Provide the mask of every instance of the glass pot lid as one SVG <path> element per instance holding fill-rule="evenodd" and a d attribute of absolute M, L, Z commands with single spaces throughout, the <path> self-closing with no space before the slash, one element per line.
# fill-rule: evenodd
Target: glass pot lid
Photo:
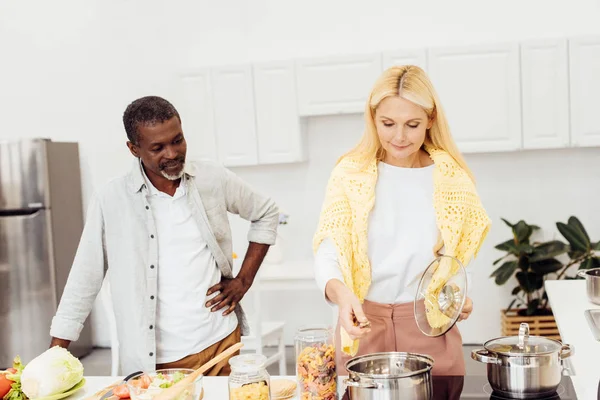
<path fill-rule="evenodd" d="M 484 348 L 491 352 L 507 355 L 531 355 L 529 356 L 549 354 L 560 351 L 562 347 L 561 343 L 555 340 L 543 337 L 529 335 L 529 325 L 526 323 L 521 323 L 518 336 L 513 336 L 503 337 L 491 340 L 485 343 Z"/>
<path fill-rule="evenodd" d="M 414 313 L 417 325 L 421 332 L 427 336 L 434 337 L 443 335 L 451 329 L 457 321 L 465 303 L 467 290 L 467 278 L 465 268 L 459 260 L 450 256 L 443 255 L 435 259 L 427 268 L 421 277 L 415 298 L 414 307 Z"/>

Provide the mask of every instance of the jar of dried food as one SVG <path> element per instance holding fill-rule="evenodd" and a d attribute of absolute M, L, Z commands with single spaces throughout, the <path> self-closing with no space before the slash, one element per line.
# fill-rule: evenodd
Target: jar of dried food
<path fill-rule="evenodd" d="M 228 361 L 231 367 L 231 372 L 228 379 L 229 395 L 229 400 L 270 400 L 270 378 L 265 366 L 266 360 L 265 356 L 257 354 L 247 354 L 233 357 Z"/>
<path fill-rule="evenodd" d="M 299 329 L 296 333 L 295 340 L 297 367 L 297 376 L 301 400 L 337 400 L 337 375 L 336 371 L 334 337 L 333 331 L 330 327 L 322 326 L 307 326 Z"/>

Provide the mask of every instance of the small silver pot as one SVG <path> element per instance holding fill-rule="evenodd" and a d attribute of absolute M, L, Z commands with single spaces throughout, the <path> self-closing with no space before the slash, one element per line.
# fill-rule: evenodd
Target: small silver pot
<path fill-rule="evenodd" d="M 521 399 L 537 398 L 555 393 L 561 381 L 563 369 L 563 360 L 572 354 L 571 347 L 553 339 L 536 336 L 529 336 L 529 325 L 523 322 L 520 327 L 519 336 L 502 337 L 491 340 L 484 344 L 485 350 L 475 350 L 471 353 L 473 359 L 480 362 L 487 363 L 487 375 L 489 383 L 494 391 L 505 397 Z"/>
<path fill-rule="evenodd" d="M 431 357 L 414 353 L 392 352 L 385 352 L 356 357 L 346 362 L 346 368 L 350 376 L 345 382 L 350 400 L 394 400 L 398 399 L 427 400 L 432 399 L 433 393 L 431 374 L 434 362 Z"/>
<path fill-rule="evenodd" d="M 578 272 L 578 276 L 582 277 L 586 279 L 587 293 L 588 298 L 592 303 L 600 305 L 600 268 L 593 268 L 595 269 L 582 270 Z"/>

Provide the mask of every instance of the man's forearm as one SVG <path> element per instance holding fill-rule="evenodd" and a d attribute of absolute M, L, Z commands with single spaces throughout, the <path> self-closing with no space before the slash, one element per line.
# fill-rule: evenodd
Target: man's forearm
<path fill-rule="evenodd" d="M 63 339 L 61 339 L 53 337 L 51 341 L 50 348 L 57 346 L 67 349 L 71 342 L 71 341 Z"/>
<path fill-rule="evenodd" d="M 266 244 L 251 242 L 250 243 L 240 270 L 237 276 L 245 285 L 247 287 L 251 286 L 258 271 L 267 253 L 270 246 Z"/>

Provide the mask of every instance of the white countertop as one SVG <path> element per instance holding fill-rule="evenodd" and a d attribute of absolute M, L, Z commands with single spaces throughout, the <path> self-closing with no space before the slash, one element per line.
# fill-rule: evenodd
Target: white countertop
<path fill-rule="evenodd" d="M 592 304 L 587 298 L 586 289 L 586 282 L 582 280 L 549 280 L 544 283 L 560 333 L 562 342 L 573 347 L 574 352 L 570 359 L 572 379 L 579 400 L 598 400 L 598 387 L 600 380 L 600 342 L 595 340 L 584 315 L 585 309 L 600 309 L 600 306 Z"/>
<path fill-rule="evenodd" d="M 86 378 L 86 384 L 84 388 L 75 394 L 64 400 L 80 400 L 85 399 L 106 387 L 119 380 L 119 377 L 96 376 L 90 376 Z M 205 392 L 204 397 L 205 400 L 224 400 L 228 399 L 228 384 L 227 377 L 204 377 L 203 387 Z M 573 376 L 572 380 L 579 400 L 597 400 L 597 378 L 594 386 L 591 379 L 586 379 L 579 377 Z M 341 387 L 338 387 L 340 393 L 338 398 L 342 398 Z M 290 376 L 285 378 L 295 380 L 295 377 Z M 281 377 L 272 376 L 271 379 L 276 379 Z M 300 399 L 296 396 L 289 400 Z"/>
<path fill-rule="evenodd" d="M 207 400 L 227 400 L 229 395 L 228 392 L 228 377 L 203 377 L 204 399 Z M 90 376 L 86 378 L 86 384 L 83 389 L 64 400 L 74 400 L 85 399 L 93 394 L 117 381 L 122 377 Z M 272 376 L 271 381 L 282 377 Z M 295 381 L 296 377 L 284 377 Z M 299 399 L 299 397 L 294 397 L 291 399 Z"/>

